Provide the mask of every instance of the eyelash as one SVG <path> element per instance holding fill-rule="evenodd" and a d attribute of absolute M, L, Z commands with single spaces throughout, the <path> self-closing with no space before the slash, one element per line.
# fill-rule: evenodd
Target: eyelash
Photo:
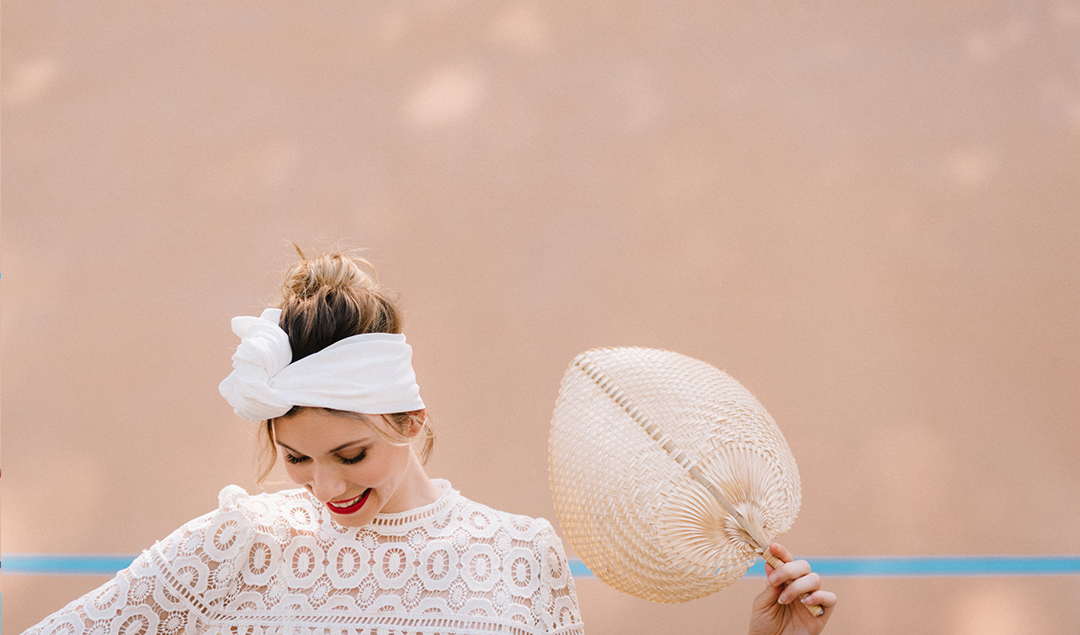
<path fill-rule="evenodd" d="M 351 465 L 361 462 L 366 456 L 366 450 L 362 450 L 357 456 L 350 458 L 338 457 L 342 464 Z M 308 457 L 298 457 L 287 452 L 283 454 L 286 461 L 291 464 L 299 464 L 308 460 Z"/>
<path fill-rule="evenodd" d="M 351 458 L 339 457 L 340 460 L 343 464 L 350 465 L 358 463 L 363 460 L 366 456 L 366 450 L 362 450 L 357 456 Z"/>

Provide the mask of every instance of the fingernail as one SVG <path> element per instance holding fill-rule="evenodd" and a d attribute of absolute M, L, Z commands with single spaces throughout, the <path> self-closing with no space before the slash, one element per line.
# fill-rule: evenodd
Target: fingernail
<path fill-rule="evenodd" d="M 775 585 L 777 581 L 777 576 L 775 575 L 771 575 L 768 577 L 768 581 L 770 585 Z"/>

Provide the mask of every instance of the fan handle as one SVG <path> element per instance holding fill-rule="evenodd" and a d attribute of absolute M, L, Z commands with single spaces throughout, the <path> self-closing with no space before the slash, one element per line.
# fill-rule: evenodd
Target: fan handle
<path fill-rule="evenodd" d="M 730 516 L 735 519 L 750 540 L 751 545 L 758 554 L 775 569 L 780 568 L 784 563 L 769 550 L 768 545 L 760 536 L 755 528 L 742 514 L 737 511 L 722 492 L 698 469 L 697 465 L 691 465 L 688 470 L 691 477 L 705 487 Z M 804 605 L 815 618 L 823 615 L 823 608 L 819 605 Z M 800 600 L 808 596 L 808 592 L 800 595 Z"/>

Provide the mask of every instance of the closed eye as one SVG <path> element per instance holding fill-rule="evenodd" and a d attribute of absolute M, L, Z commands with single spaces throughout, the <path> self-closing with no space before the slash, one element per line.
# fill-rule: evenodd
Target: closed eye
<path fill-rule="evenodd" d="M 339 456 L 339 460 L 344 464 L 350 465 L 358 463 L 363 460 L 366 456 L 366 449 L 360 452 L 359 454 L 354 457 L 350 458 L 342 457 Z"/>
<path fill-rule="evenodd" d="M 288 452 L 284 452 L 283 454 L 286 461 L 291 464 L 297 464 L 302 463 L 309 460 L 309 458 L 305 456 L 295 456 Z"/>

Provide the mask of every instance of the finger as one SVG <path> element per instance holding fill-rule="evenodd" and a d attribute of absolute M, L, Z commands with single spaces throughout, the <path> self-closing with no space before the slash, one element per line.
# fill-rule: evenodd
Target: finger
<path fill-rule="evenodd" d="M 837 604 L 837 598 L 835 594 L 824 590 L 818 590 L 799 600 L 807 606 L 817 605 L 827 609 L 832 608 Z"/>
<path fill-rule="evenodd" d="M 821 581 L 818 574 L 811 572 L 794 580 L 788 584 L 781 594 L 778 600 L 781 604 L 787 604 L 795 600 L 804 594 L 812 593 L 820 589 Z"/>
<path fill-rule="evenodd" d="M 754 600 L 754 605 L 757 610 L 765 610 L 769 607 L 775 605 L 782 591 L 782 587 L 778 587 L 770 585 L 766 585 Z"/>
<path fill-rule="evenodd" d="M 778 568 L 768 575 L 769 583 L 773 585 L 780 585 L 797 579 L 810 573 L 811 569 L 810 564 L 805 560 L 800 560 L 789 562 Z"/>
<path fill-rule="evenodd" d="M 793 556 L 783 545 L 774 542 L 769 545 L 769 551 L 783 562 L 789 562 L 793 560 Z"/>

